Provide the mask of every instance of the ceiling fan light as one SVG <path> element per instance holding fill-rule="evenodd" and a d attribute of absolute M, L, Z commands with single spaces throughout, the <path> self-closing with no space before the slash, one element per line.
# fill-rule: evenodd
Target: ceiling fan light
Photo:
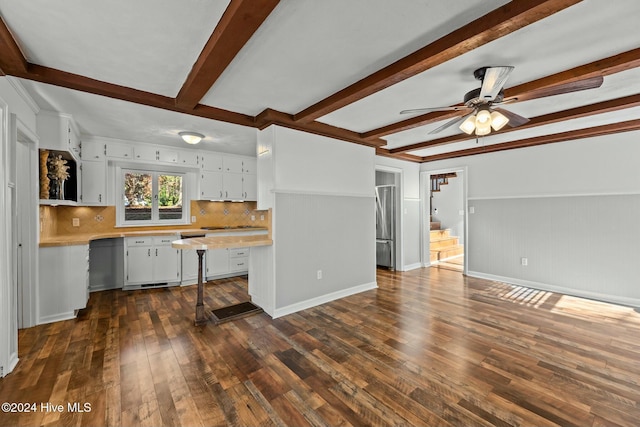
<path fill-rule="evenodd" d="M 459 127 L 465 133 L 470 135 L 474 132 L 476 125 L 475 126 L 476 119 L 475 115 L 471 115 L 465 119 Z"/>
<path fill-rule="evenodd" d="M 488 135 L 491 131 L 491 125 L 487 122 L 488 123 L 483 123 L 479 125 L 477 123 L 476 126 L 475 133 L 477 136 L 481 136 Z"/>
<path fill-rule="evenodd" d="M 202 134 L 194 132 L 182 131 L 184 132 L 179 132 L 179 134 L 184 141 L 189 144 L 197 144 L 205 137 Z"/>
<path fill-rule="evenodd" d="M 476 115 L 476 117 L 475 121 L 476 127 L 481 126 L 485 124 L 490 126 L 491 118 L 491 114 L 488 109 L 480 109 Z"/>
<path fill-rule="evenodd" d="M 496 131 L 497 131 L 503 128 L 509 121 L 509 119 L 498 111 L 493 111 L 491 114 L 491 127 Z"/>

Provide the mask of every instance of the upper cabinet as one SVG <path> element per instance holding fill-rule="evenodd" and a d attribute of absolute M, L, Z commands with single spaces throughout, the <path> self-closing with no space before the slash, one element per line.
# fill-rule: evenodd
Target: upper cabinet
<path fill-rule="evenodd" d="M 243 157 L 239 157 L 223 156 L 223 173 L 243 173 Z"/>
<path fill-rule="evenodd" d="M 208 152 L 206 153 L 200 153 L 201 158 L 201 162 L 200 166 L 204 171 L 217 172 L 223 172 L 223 158 L 221 154 Z"/>
<path fill-rule="evenodd" d="M 37 119 L 37 132 L 40 139 L 39 145 L 41 149 L 69 152 L 75 160 L 79 160 L 81 156 L 81 145 L 77 127 L 71 115 L 69 115 L 45 110 L 41 110 L 38 114 Z"/>

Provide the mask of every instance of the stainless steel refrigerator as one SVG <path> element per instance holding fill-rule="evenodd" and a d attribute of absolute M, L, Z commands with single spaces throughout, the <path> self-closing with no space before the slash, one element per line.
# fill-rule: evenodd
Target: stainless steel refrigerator
<path fill-rule="evenodd" d="M 376 199 L 376 260 L 378 266 L 388 267 L 390 269 L 395 269 L 395 212 L 396 198 L 395 191 L 396 189 L 394 185 L 380 185 L 375 187 Z"/>

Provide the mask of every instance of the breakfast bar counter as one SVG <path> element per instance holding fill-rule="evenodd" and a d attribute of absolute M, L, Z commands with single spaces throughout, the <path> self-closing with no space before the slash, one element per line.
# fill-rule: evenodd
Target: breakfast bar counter
<path fill-rule="evenodd" d="M 195 318 L 195 325 L 201 325 L 207 323 L 209 319 L 205 314 L 203 299 L 204 290 L 203 277 L 203 257 L 206 250 L 211 249 L 228 249 L 261 246 L 269 246 L 273 244 L 272 239 L 266 235 L 245 235 L 241 236 L 221 236 L 199 237 L 176 240 L 172 242 L 172 247 L 183 250 L 187 249 L 196 250 L 198 258 L 198 281 L 197 298 Z"/>

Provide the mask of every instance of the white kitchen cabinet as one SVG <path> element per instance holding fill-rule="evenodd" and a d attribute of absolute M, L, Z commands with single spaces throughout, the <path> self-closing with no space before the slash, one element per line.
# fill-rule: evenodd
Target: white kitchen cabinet
<path fill-rule="evenodd" d="M 248 201 L 257 201 L 257 175 L 243 175 L 243 200 Z"/>
<path fill-rule="evenodd" d="M 249 248 L 235 248 L 229 250 L 229 272 L 232 273 L 240 272 L 244 272 L 248 271 L 249 259 Z"/>
<path fill-rule="evenodd" d="M 201 163 L 201 167 L 204 171 L 219 172 L 223 172 L 223 158 L 221 154 L 206 152 L 208 153 L 200 153 Z"/>
<path fill-rule="evenodd" d="M 106 164 L 105 159 L 101 161 L 83 161 L 81 165 L 81 190 L 80 205 L 106 206 Z"/>
<path fill-rule="evenodd" d="M 93 141 L 86 141 L 82 143 L 81 157 L 84 162 L 86 160 L 91 161 L 105 160 L 105 144 L 101 142 Z"/>
<path fill-rule="evenodd" d="M 224 200 L 241 200 L 244 198 L 243 185 L 243 175 L 240 173 L 229 173 L 225 172 L 223 175 Z"/>
<path fill-rule="evenodd" d="M 123 143 L 111 142 L 112 141 L 105 143 L 105 154 L 107 158 L 120 159 L 133 159 L 133 149 L 131 145 Z"/>
<path fill-rule="evenodd" d="M 243 161 L 243 168 L 242 172 L 243 174 L 247 174 L 256 175 L 257 173 L 257 159 L 255 158 L 244 158 Z"/>
<path fill-rule="evenodd" d="M 224 275 L 229 274 L 229 256 L 228 249 L 211 249 L 207 251 L 206 256 L 206 278 Z"/>
<path fill-rule="evenodd" d="M 59 246 L 53 247 L 40 247 L 39 252 L 39 269 L 40 283 L 38 291 L 39 305 L 39 324 L 68 319 L 75 317 L 76 311 L 86 307 L 89 296 L 89 244 L 83 245 Z"/>
<path fill-rule="evenodd" d="M 183 166 L 198 167 L 199 165 L 199 154 L 197 151 L 189 150 L 182 150 L 179 154 L 179 164 Z"/>
<path fill-rule="evenodd" d="M 200 199 L 205 200 L 221 200 L 224 198 L 223 181 L 223 174 L 219 172 L 202 171 L 200 174 Z"/>
<path fill-rule="evenodd" d="M 131 237 L 125 238 L 124 244 L 125 256 L 125 276 L 123 289 L 137 289 L 145 285 L 165 286 L 179 282 L 181 273 L 181 257 L 180 250 L 171 247 L 171 241 L 179 239 L 178 234 L 168 236 L 157 236 Z"/>
<path fill-rule="evenodd" d="M 161 147 L 157 149 L 157 160 L 164 163 L 178 163 L 178 151 L 176 150 Z"/>
<path fill-rule="evenodd" d="M 44 149 L 69 152 L 75 160 L 80 160 L 80 141 L 75 123 L 71 115 L 45 110 L 41 110 L 37 116 L 37 132 L 40 138 L 39 148 Z"/>
<path fill-rule="evenodd" d="M 155 146 L 147 145 L 138 145 L 134 147 L 134 156 L 135 160 L 142 161 L 150 161 L 155 162 L 158 158 L 157 148 Z"/>
<path fill-rule="evenodd" d="M 226 173 L 237 173 L 241 174 L 243 171 L 243 157 L 227 156 L 223 156 L 223 171 Z"/>

